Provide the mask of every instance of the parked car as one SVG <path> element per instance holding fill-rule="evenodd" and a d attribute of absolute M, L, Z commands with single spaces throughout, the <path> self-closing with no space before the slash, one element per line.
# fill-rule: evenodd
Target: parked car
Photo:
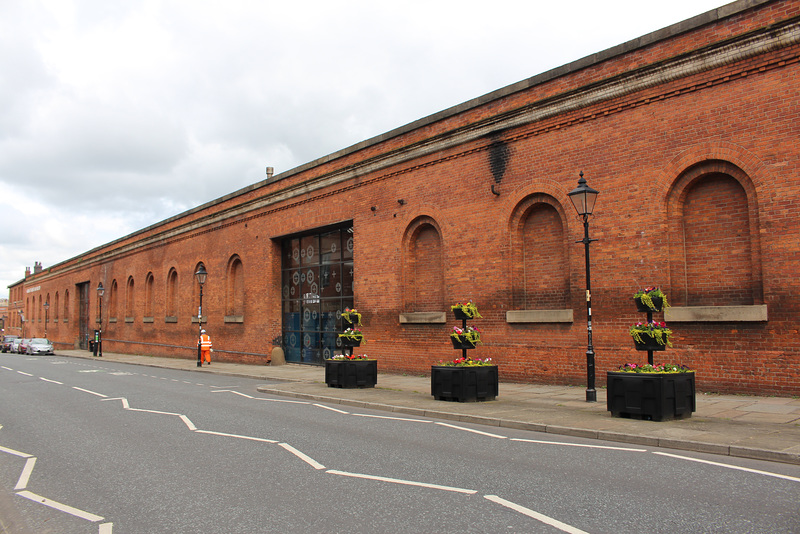
<path fill-rule="evenodd" d="M 9 350 L 14 353 L 18 353 L 19 351 L 19 346 L 23 339 L 18 337 L 12 341 L 11 349 Z"/>
<path fill-rule="evenodd" d="M 33 355 L 38 354 L 54 354 L 54 349 L 52 343 L 48 340 L 44 338 L 33 338 L 26 344 L 26 348 L 25 353 Z"/>
<path fill-rule="evenodd" d="M 17 348 L 16 352 L 20 354 L 24 354 L 25 353 L 27 344 L 30 340 L 29 338 L 22 338 L 18 341 L 17 346 Z"/>
<path fill-rule="evenodd" d="M 1 350 L 3 354 L 12 350 L 13 340 L 19 337 L 15 335 L 5 335 L 3 338 Z"/>

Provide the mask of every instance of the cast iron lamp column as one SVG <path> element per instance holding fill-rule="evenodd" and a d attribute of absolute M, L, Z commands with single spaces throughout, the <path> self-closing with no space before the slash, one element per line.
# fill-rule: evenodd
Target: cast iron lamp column
<path fill-rule="evenodd" d="M 197 367 L 202 367 L 201 354 L 201 343 L 200 343 L 202 332 L 202 310 L 203 288 L 207 278 L 207 271 L 202 263 L 195 274 L 200 287 L 199 297 L 198 320 L 199 328 L 197 346 Z"/>
<path fill-rule="evenodd" d="M 572 191 L 568 195 L 579 216 L 583 217 L 584 233 L 584 238 L 577 243 L 583 243 L 585 248 L 586 290 L 587 314 L 588 346 L 586 354 L 587 362 L 587 379 L 586 402 L 596 402 L 595 375 L 595 355 L 592 340 L 591 284 L 590 279 L 590 257 L 589 244 L 597 239 L 589 239 L 589 217 L 592 213 L 599 192 L 587 186 L 582 170 L 579 175 L 578 187 Z"/>
<path fill-rule="evenodd" d="M 100 282 L 97 288 L 99 307 L 99 317 L 100 321 L 96 343 L 97 349 L 96 353 L 99 352 L 99 357 L 102 357 L 102 298 L 104 294 L 104 288 L 102 282 Z"/>
<path fill-rule="evenodd" d="M 45 322 L 44 337 L 47 338 L 47 331 L 49 319 L 49 315 L 48 315 L 50 304 L 49 306 L 49 301 L 45 301 L 44 305 L 43 306 L 45 310 Z"/>

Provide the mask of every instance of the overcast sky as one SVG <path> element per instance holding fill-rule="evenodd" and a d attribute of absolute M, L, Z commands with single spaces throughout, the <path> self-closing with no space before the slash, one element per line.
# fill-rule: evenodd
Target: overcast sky
<path fill-rule="evenodd" d="M 8 297 L 7 286 L 22 279 L 26 268 L 40 261 L 45 268 L 157 222 L 266 178 L 266 165 L 280 173 L 441 110 L 728 3 L 720 0 L 575 0 L 571 1 L 503 0 L 306 1 L 240 0 L 209 1 L 0 0 L 0 207 L 4 222 L 0 235 L 0 297 Z"/>

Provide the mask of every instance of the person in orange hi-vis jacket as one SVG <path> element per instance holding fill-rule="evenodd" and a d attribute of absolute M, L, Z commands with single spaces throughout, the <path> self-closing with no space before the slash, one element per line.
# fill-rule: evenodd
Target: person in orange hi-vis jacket
<path fill-rule="evenodd" d="M 210 336 L 206 333 L 205 329 L 202 329 L 200 338 L 201 356 L 200 361 L 202 366 L 203 361 L 210 365 L 211 361 L 210 353 L 212 352 L 212 344 Z"/>

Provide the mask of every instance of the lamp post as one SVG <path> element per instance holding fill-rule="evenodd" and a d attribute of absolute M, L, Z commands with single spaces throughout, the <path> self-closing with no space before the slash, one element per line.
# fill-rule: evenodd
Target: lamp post
<path fill-rule="evenodd" d="M 99 308 L 99 326 L 95 340 L 95 345 L 94 354 L 97 355 L 99 351 L 99 357 L 102 357 L 102 298 L 104 294 L 104 288 L 102 282 L 99 282 L 97 289 Z"/>
<path fill-rule="evenodd" d="M 203 288 L 208 274 L 203 264 L 201 264 L 195 274 L 200 287 L 199 297 L 198 320 L 199 328 L 197 346 L 197 367 L 202 367 L 201 356 L 201 346 L 200 341 L 202 333 L 202 310 Z"/>
<path fill-rule="evenodd" d="M 581 170 L 579 176 L 578 187 L 572 191 L 568 195 L 579 216 L 583 217 L 584 233 L 584 238 L 577 243 L 584 243 L 585 251 L 586 291 L 587 313 L 588 345 L 586 354 L 587 362 L 587 379 L 586 402 L 596 402 L 595 377 L 595 356 L 592 340 L 591 284 L 590 279 L 590 257 L 589 244 L 597 239 L 589 239 L 589 217 L 592 213 L 599 192 L 588 186 Z"/>
<path fill-rule="evenodd" d="M 45 324 L 44 337 L 47 338 L 47 331 L 49 319 L 49 313 L 48 315 L 50 304 L 49 306 L 49 301 L 45 301 L 44 305 L 43 306 L 45 310 Z"/>

